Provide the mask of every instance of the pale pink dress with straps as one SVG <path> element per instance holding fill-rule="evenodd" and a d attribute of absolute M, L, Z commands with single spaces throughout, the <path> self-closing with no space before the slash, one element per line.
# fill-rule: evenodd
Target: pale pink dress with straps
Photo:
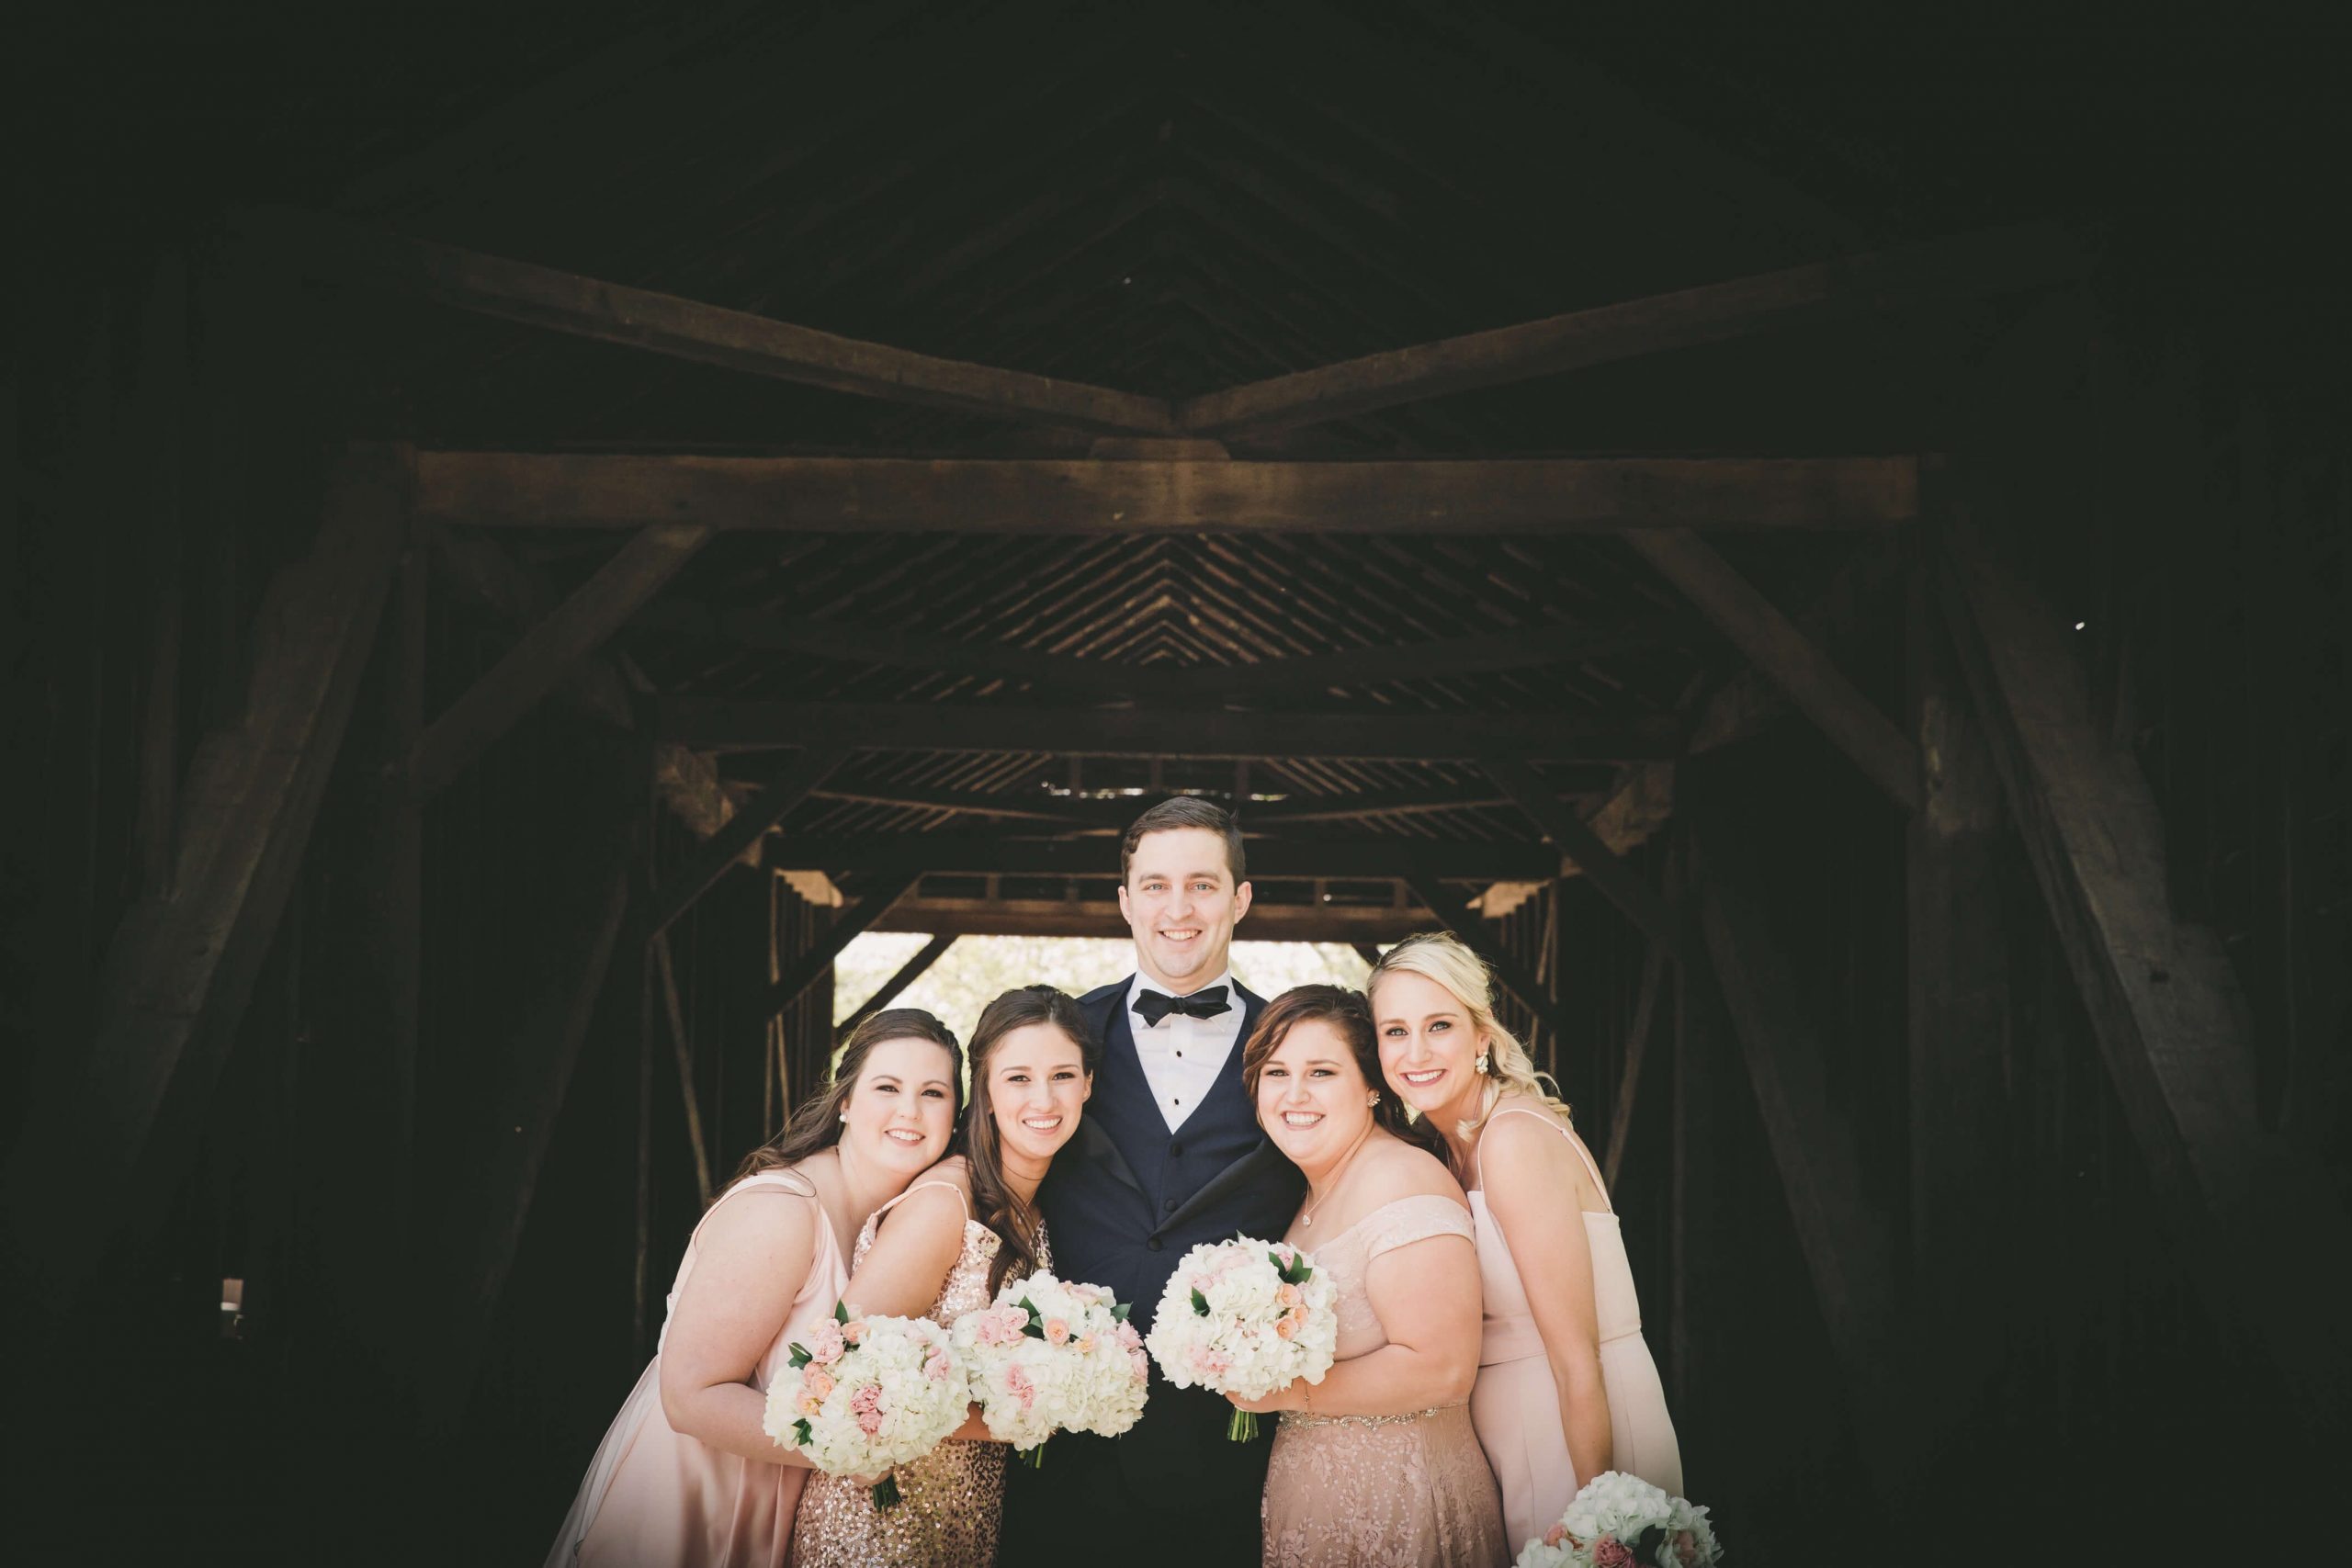
<path fill-rule="evenodd" d="M 604 1438 L 546 1563 L 548 1568 L 776 1568 L 785 1562 L 801 1493 L 811 1472 L 808 1468 L 748 1460 L 676 1432 L 664 1416 L 660 1394 L 659 1349 Z M 848 1282 L 834 1231 L 807 1179 L 790 1170 L 757 1173 L 733 1185 L 709 1211 L 752 1194 L 765 1201 L 806 1201 L 814 1211 L 816 1242 L 808 1270 L 788 1309 L 785 1324 L 754 1369 L 751 1385 L 763 1390 L 788 1362 L 789 1346 L 831 1314 Z M 666 1301 L 673 1313 L 697 1260 L 698 1223 Z"/>
<path fill-rule="evenodd" d="M 1576 1474 L 1561 1419 L 1557 1386 L 1510 1246 L 1487 1205 L 1474 1154 L 1475 1188 L 1469 1192 L 1485 1301 L 1481 1363 L 1471 1401 L 1471 1417 L 1499 1485 L 1512 1552 L 1550 1529 L 1588 1477 Z M 1641 1331 L 1639 1303 L 1614 1209 L 1581 1213 L 1589 1247 L 1603 1382 L 1611 1420 L 1613 1466 L 1680 1496 L 1683 1484 L 1679 1448 L 1658 1373 Z M 1508 1115 L 1532 1116 L 1567 1139 L 1607 1201 L 1600 1173 L 1570 1130 L 1549 1112 L 1516 1106 L 1497 1111 L 1486 1126 Z"/>

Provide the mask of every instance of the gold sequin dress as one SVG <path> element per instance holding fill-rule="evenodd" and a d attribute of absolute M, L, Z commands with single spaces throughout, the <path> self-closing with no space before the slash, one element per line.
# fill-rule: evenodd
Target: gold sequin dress
<path fill-rule="evenodd" d="M 921 1460 L 894 1472 L 902 1500 L 893 1509 L 876 1509 L 867 1488 L 848 1478 L 812 1473 L 800 1500 L 790 1551 L 795 1568 L 910 1568 L 939 1563 L 946 1568 L 988 1568 L 996 1559 L 1009 1447 L 1003 1443 L 950 1439 Z M 989 1304 L 989 1272 L 1001 1243 L 994 1232 L 967 1217 L 963 1246 L 927 1315 L 942 1326 Z M 862 1227 L 853 1253 L 853 1274 L 870 1250 L 884 1207 Z M 1051 1267 L 1040 1236 L 1040 1267 Z M 917 1183 L 904 1196 L 936 1183 Z"/>
<path fill-rule="evenodd" d="M 1499 1494 L 1464 1404 L 1376 1417 L 1283 1411 L 1272 1453 L 1262 1504 L 1262 1554 L 1267 1568 L 1419 1568 L 1508 1564 L 1516 1553 L 1505 1538 Z M 1311 1248 L 1315 1262 L 1330 1277 L 1339 1325 L 1336 1359 L 1346 1361 L 1388 1344 L 1367 1293 L 1365 1278 L 1371 1260 L 1396 1248 L 1447 1236 L 1476 1244 L 1471 1216 L 1462 1204 L 1443 1196 L 1422 1193 L 1384 1205 Z M 1416 1268 L 1477 1269 L 1473 1246 L 1429 1247 L 1413 1258 Z"/>

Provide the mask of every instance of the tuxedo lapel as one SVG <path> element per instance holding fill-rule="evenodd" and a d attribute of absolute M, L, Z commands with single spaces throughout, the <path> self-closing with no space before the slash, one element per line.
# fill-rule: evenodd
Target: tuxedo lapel
<path fill-rule="evenodd" d="M 1123 1023 L 1122 1010 L 1132 978 L 1114 990 L 1096 994 L 1101 999 L 1084 1008 L 1102 1051 L 1102 1077 L 1108 1079 L 1115 1074 L 1123 1080 L 1131 1073 L 1140 1077 L 1140 1063 L 1136 1059 L 1132 1040 Z M 1076 1139 L 1080 1155 L 1135 1192 L 1143 1195 L 1142 1184 L 1099 1117 L 1081 1114 Z M 1098 1084 L 1098 1093 L 1110 1087 Z"/>

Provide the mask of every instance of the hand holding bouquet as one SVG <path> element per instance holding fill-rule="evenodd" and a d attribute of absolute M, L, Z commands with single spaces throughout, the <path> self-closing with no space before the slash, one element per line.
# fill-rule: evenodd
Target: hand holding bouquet
<path fill-rule="evenodd" d="M 1261 1399 L 1300 1378 L 1318 1383 L 1334 1359 L 1337 1328 L 1329 1281 L 1312 1266 L 1311 1257 L 1288 1245 L 1238 1237 L 1228 1242 L 1193 1247 L 1179 1264 L 1160 1302 L 1147 1347 L 1169 1381 L 1178 1387 L 1200 1386 L 1245 1399 Z M 1228 1438 L 1243 1442 L 1256 1437 L 1257 1414 L 1237 1408 L 1228 1426 Z"/>
<path fill-rule="evenodd" d="M 927 1454 L 964 1422 L 968 1404 L 964 1370 L 956 1360 L 947 1334 L 926 1318 L 855 1317 L 845 1303 L 837 1303 L 833 1318 L 790 1349 L 790 1367 L 768 1388 L 763 1429 L 778 1444 L 801 1449 L 816 1467 L 832 1475 L 884 1475 L 871 1491 L 877 1508 L 898 1504 L 899 1491 L 888 1471 Z"/>
<path fill-rule="evenodd" d="M 1006 1280 L 990 1307 L 967 1314 L 956 1324 L 952 1338 L 991 1434 L 1012 1444 L 1032 1466 L 1042 1466 L 1044 1443 L 1056 1430 L 1089 1431 L 1110 1437 L 1131 1428 L 1141 1414 L 1148 1390 L 1148 1366 L 1138 1333 L 1126 1322 L 1127 1311 L 1103 1287 L 1063 1282 L 1042 1269 L 1024 1279 Z"/>
<path fill-rule="evenodd" d="M 1707 1568 L 1720 1562 L 1722 1553 L 1707 1518 L 1707 1511 L 1634 1476 L 1614 1471 L 1602 1472 L 1583 1487 L 1544 1537 L 1525 1543 L 1514 1568 Z"/>

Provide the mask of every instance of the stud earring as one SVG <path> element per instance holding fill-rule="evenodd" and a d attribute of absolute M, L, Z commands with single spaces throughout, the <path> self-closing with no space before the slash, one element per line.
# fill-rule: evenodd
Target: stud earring
<path fill-rule="evenodd" d="M 1480 1075 L 1485 1075 L 1488 1072 L 1490 1056 L 1488 1053 L 1482 1051 L 1476 1059 L 1474 1066 L 1476 1073 Z"/>
<path fill-rule="evenodd" d="M 1379 1091 L 1374 1090 L 1369 1093 L 1367 1102 L 1368 1107 L 1374 1107 L 1379 1103 L 1381 1097 Z"/>
<path fill-rule="evenodd" d="M 845 1111 L 840 1113 L 839 1120 L 842 1123 L 845 1125 L 849 1120 Z"/>

